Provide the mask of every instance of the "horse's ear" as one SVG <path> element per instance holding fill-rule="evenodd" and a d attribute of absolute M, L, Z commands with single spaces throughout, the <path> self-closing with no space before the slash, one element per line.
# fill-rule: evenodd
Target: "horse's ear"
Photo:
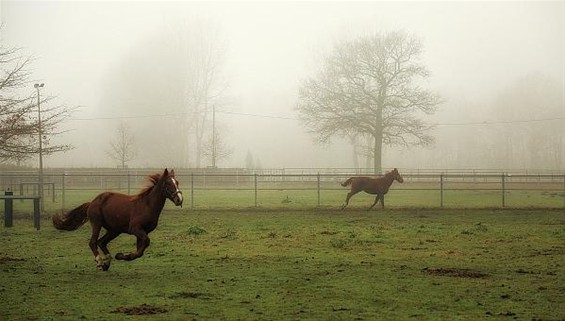
<path fill-rule="evenodd" d="M 175 172 L 174 169 L 171 169 L 170 174 L 170 176 L 175 176 Z"/>
<path fill-rule="evenodd" d="M 166 167 L 164 170 L 163 176 L 168 176 L 169 174 L 168 170 Z"/>

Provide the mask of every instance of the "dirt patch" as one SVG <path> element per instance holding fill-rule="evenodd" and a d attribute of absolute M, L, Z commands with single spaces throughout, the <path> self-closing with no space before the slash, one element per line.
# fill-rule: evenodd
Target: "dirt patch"
<path fill-rule="evenodd" d="M 25 259 L 21 258 L 4 257 L 0 257 L 0 263 L 15 262 L 22 262 L 26 261 Z"/>
<path fill-rule="evenodd" d="M 164 313 L 169 312 L 165 309 L 160 307 L 156 307 L 145 304 L 140 305 L 142 306 L 132 307 L 119 307 L 112 311 L 110 312 L 113 313 L 122 313 L 128 315 L 151 315 Z"/>
<path fill-rule="evenodd" d="M 421 271 L 429 275 L 438 276 L 460 277 L 463 278 L 484 278 L 488 276 L 488 274 L 478 271 L 468 269 L 450 268 L 425 268 Z"/>
<path fill-rule="evenodd" d="M 176 293 L 168 297 L 172 299 L 181 298 L 200 298 L 204 296 L 204 294 L 203 293 L 193 292 L 178 292 L 180 293 Z"/>

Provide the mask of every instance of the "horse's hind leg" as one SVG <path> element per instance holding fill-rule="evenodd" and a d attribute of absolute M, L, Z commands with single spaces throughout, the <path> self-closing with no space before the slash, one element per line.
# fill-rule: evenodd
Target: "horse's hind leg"
<path fill-rule="evenodd" d="M 348 205 L 350 198 L 355 195 L 355 194 L 359 192 L 360 191 L 353 191 L 353 190 L 349 192 L 346 197 L 345 202 L 342 206 L 342 210 L 346 208 Z"/>

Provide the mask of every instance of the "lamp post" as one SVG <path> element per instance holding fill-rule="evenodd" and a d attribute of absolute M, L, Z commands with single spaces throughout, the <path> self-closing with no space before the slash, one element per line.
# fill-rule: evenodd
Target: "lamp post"
<path fill-rule="evenodd" d="M 42 129 L 41 115 L 40 102 L 40 88 L 44 88 L 44 83 L 39 84 L 35 83 L 34 87 L 37 91 L 37 97 L 38 117 L 38 121 L 39 143 L 39 185 L 38 190 L 39 188 L 40 204 L 40 211 L 42 212 L 44 211 L 43 190 L 43 160 L 42 137 L 43 134 Z"/>

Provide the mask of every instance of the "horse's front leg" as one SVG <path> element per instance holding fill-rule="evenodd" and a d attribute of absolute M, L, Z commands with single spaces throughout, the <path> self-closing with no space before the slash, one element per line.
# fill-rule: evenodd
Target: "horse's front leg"
<path fill-rule="evenodd" d="M 128 260 L 126 261 L 134 260 L 142 256 L 143 256 L 145 250 L 150 244 L 150 240 L 146 232 L 142 230 L 137 231 L 133 233 L 136 236 L 137 240 L 137 248 L 136 252 L 130 253 L 128 254 L 118 253 L 114 256 L 118 260 Z"/>
<path fill-rule="evenodd" d="M 112 257 L 107 247 L 109 242 L 116 238 L 121 233 L 108 230 L 97 242 L 98 246 L 102 251 L 104 254 L 102 258 L 102 266 L 103 266 L 102 270 L 108 270 L 110 266 Z"/>
<path fill-rule="evenodd" d="M 378 203 L 380 196 L 378 193 L 377 195 L 374 202 L 370 207 L 368 210 L 370 210 Z"/>

